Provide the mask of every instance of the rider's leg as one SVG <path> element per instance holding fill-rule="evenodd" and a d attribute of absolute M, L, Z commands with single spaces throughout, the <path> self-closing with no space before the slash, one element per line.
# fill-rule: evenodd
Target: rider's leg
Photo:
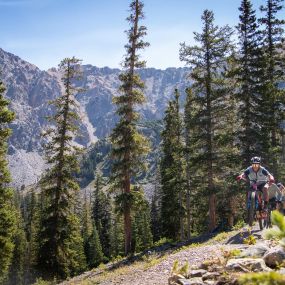
<path fill-rule="evenodd" d="M 268 191 L 269 185 L 267 184 L 269 183 L 265 184 L 262 190 L 263 194 L 264 204 L 264 208 L 267 208 L 268 203 L 269 199 Z"/>

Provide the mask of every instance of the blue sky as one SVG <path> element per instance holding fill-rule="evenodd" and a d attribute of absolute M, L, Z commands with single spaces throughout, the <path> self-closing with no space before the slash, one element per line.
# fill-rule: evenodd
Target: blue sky
<path fill-rule="evenodd" d="M 125 18 L 129 15 L 128 8 L 130 0 L 0 0 L 0 48 L 15 54 L 44 70 L 56 66 L 63 58 L 75 56 L 83 60 L 83 64 L 90 64 L 100 67 L 106 66 L 113 67 L 119 67 L 125 53 L 124 46 L 127 40 L 124 31 L 129 28 Z M 214 13 L 217 26 L 228 24 L 233 27 L 238 23 L 238 10 L 241 0 L 143 0 L 145 6 L 144 10 L 146 18 L 143 23 L 148 29 L 148 34 L 145 39 L 151 44 L 142 54 L 143 58 L 147 60 L 147 67 L 161 68 L 185 66 L 179 59 L 179 43 L 184 42 L 188 44 L 193 44 L 193 31 L 199 32 L 201 28 L 201 15 L 204 9 L 211 9 Z M 253 7 L 257 10 L 261 4 L 265 4 L 266 0 L 252 0 Z"/>

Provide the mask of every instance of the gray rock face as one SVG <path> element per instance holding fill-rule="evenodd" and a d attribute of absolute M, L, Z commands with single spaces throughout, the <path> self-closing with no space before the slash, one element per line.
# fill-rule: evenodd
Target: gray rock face
<path fill-rule="evenodd" d="M 0 48 L 0 65 L 2 73 L 0 76 L 6 87 L 6 96 L 11 102 L 11 108 L 16 114 L 16 119 L 10 126 L 13 132 L 9 142 L 9 155 L 15 155 L 18 151 L 22 150 L 27 153 L 32 152 L 38 152 L 41 156 L 42 144 L 41 133 L 48 123 L 45 117 L 52 114 L 52 108 L 48 105 L 48 101 L 57 97 L 61 94 L 60 75 L 57 69 L 53 68 L 47 71 L 42 71 L 34 65 L 29 63 L 10 53 L 4 51 Z M 118 76 L 121 71 L 119 69 L 99 68 L 86 64 L 83 68 L 83 77 L 80 85 L 87 90 L 76 96 L 79 106 L 79 114 L 81 118 L 80 128 L 82 136 L 77 138 L 76 142 L 80 145 L 85 147 L 95 142 L 98 138 L 102 138 L 109 135 L 116 122 L 115 108 L 112 102 L 112 98 L 119 95 L 118 90 L 120 83 Z M 179 90 L 183 101 L 185 98 L 185 88 L 191 84 L 186 77 L 189 72 L 189 68 L 169 68 L 165 70 L 159 70 L 152 68 L 140 70 L 141 79 L 145 82 L 145 89 L 146 103 L 140 109 L 141 116 L 143 120 L 156 120 L 161 119 L 164 115 L 164 111 L 169 100 L 173 96 L 175 87 Z M 28 178 L 37 176 L 38 170 L 36 171 L 26 179 L 19 181 L 14 181 L 14 185 L 31 184 L 36 180 Z M 17 170 L 11 165 L 10 165 L 12 176 Z M 17 169 L 21 168 L 21 160 L 19 160 Z M 28 161 L 23 161 L 23 165 L 29 163 Z"/>

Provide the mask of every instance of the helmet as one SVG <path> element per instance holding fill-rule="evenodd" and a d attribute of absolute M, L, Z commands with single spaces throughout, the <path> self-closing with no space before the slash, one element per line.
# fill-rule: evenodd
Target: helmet
<path fill-rule="evenodd" d="M 254 157 L 252 157 L 251 160 L 251 164 L 254 164 L 252 163 L 256 164 L 260 164 L 261 162 L 261 158 L 256 156 Z"/>

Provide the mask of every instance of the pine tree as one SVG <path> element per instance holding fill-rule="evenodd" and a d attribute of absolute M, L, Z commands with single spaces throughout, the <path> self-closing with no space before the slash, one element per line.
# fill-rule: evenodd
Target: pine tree
<path fill-rule="evenodd" d="M 82 211 L 81 224 L 82 224 L 81 233 L 83 239 L 84 251 L 86 258 L 87 264 L 90 265 L 89 259 L 88 259 L 90 247 L 89 240 L 90 242 L 90 237 L 93 231 L 93 228 L 91 214 L 91 203 L 90 199 L 88 199 L 87 194 L 85 189 L 84 198 L 84 202 Z"/>
<path fill-rule="evenodd" d="M 103 253 L 102 248 L 96 226 L 94 222 L 92 229 L 92 233 L 89 238 L 88 242 L 87 261 L 89 268 L 92 268 L 98 266 L 101 262 L 102 264 L 104 256 Z"/>
<path fill-rule="evenodd" d="M 260 47 L 260 36 L 259 27 L 256 20 L 255 12 L 252 8 L 252 3 L 248 0 L 242 0 L 239 10 L 240 12 L 238 28 L 239 36 L 239 49 L 237 59 L 239 65 L 236 71 L 236 77 L 239 88 L 236 96 L 239 98 L 239 115 L 241 123 L 241 128 L 238 136 L 240 141 L 241 156 L 244 165 L 248 164 L 251 157 L 257 155 L 262 156 L 266 156 L 268 145 L 268 136 L 267 132 L 261 132 L 261 127 L 265 110 L 263 105 L 261 93 L 262 85 L 262 69 L 264 64 Z"/>
<path fill-rule="evenodd" d="M 121 256 L 124 254 L 124 234 L 123 217 L 120 215 L 122 214 L 115 213 L 112 218 L 111 231 L 110 239 L 111 243 L 110 252 L 111 250 L 111 257 L 114 258 Z"/>
<path fill-rule="evenodd" d="M 4 97 L 5 88 L 3 83 L 0 80 L 0 284 L 4 280 L 7 275 L 9 266 L 10 265 L 14 247 L 13 242 L 13 236 L 15 231 L 15 227 L 16 217 L 15 210 L 13 206 L 13 194 L 12 190 L 6 185 L 11 181 L 9 172 L 8 167 L 8 163 L 6 158 L 7 150 L 7 140 L 11 133 L 11 131 L 8 127 L 7 124 L 13 121 L 14 117 L 14 113 L 9 110 L 8 107 L 9 103 Z"/>
<path fill-rule="evenodd" d="M 194 39 L 199 45 L 190 47 L 183 43 L 180 50 L 180 59 L 191 65 L 193 69 L 191 76 L 194 80 L 193 87 L 195 94 L 195 103 L 198 109 L 195 120 L 197 133 L 195 134 L 196 138 L 196 149 L 197 153 L 195 159 L 198 164 L 198 171 L 205 177 L 206 187 L 205 189 L 209 196 L 209 231 L 212 231 L 216 226 L 217 221 L 216 210 L 216 193 L 220 185 L 219 177 L 221 164 L 219 162 L 223 155 L 221 151 L 220 137 L 223 132 L 225 127 L 223 118 L 225 106 L 226 86 L 223 73 L 226 63 L 226 59 L 232 49 L 230 40 L 232 31 L 228 26 L 220 27 L 214 25 L 214 16 L 212 11 L 205 10 L 202 16 L 203 27 L 202 34 L 194 33 Z"/>
<path fill-rule="evenodd" d="M 21 203 L 20 201 L 21 199 L 19 193 L 15 193 L 14 198 L 15 207 L 17 210 L 17 214 L 16 212 L 17 218 L 16 231 L 14 235 L 13 242 L 15 246 L 14 248 L 12 261 L 10 267 L 9 271 L 8 284 L 11 285 L 21 285 L 25 284 L 24 275 L 24 271 L 26 252 L 27 241 L 26 239 L 24 227 L 24 222 L 21 211 L 20 207 Z"/>
<path fill-rule="evenodd" d="M 191 88 L 186 88 L 186 95 L 187 93 L 186 100 L 184 110 L 184 114 L 185 136 L 185 146 L 186 172 L 186 207 L 187 229 L 187 239 L 189 240 L 191 236 L 191 197 L 191 193 L 192 183 L 194 172 L 192 168 L 193 167 L 191 163 L 194 156 L 195 149 L 193 146 L 195 145 L 194 138 L 194 129 L 196 124 L 194 119 L 196 114 L 195 113 L 194 99 L 193 94 Z"/>
<path fill-rule="evenodd" d="M 156 174 L 153 181 L 154 185 L 154 191 L 151 202 L 151 230 L 153 237 L 153 241 L 158 241 L 161 237 L 161 226 L 160 222 L 161 198 L 160 196 L 161 190 L 160 180 L 161 181 L 160 173 L 158 165 L 156 165 Z"/>
<path fill-rule="evenodd" d="M 24 278 L 25 284 L 29 284 L 33 282 L 37 276 L 36 269 L 36 258 L 38 249 L 37 238 L 37 234 L 39 230 L 39 224 L 40 206 L 38 202 L 38 198 L 34 188 L 32 188 L 30 193 L 28 193 L 24 199 L 24 209 L 26 209 L 23 214 L 25 222 L 25 228 L 27 243 L 26 250 L 25 271 Z"/>
<path fill-rule="evenodd" d="M 170 101 L 164 118 L 165 126 L 161 135 L 162 137 L 162 153 L 163 153 L 160 166 L 161 172 L 161 182 L 162 186 L 161 190 L 162 194 L 161 201 L 161 209 L 162 231 L 164 236 L 177 240 L 184 240 L 184 208 L 185 192 L 184 194 L 185 186 L 185 162 L 183 156 L 182 129 L 182 123 L 179 111 L 179 94 L 177 90 L 175 90 L 175 99 Z"/>
<path fill-rule="evenodd" d="M 270 141 L 268 144 L 271 148 L 266 150 L 269 158 L 268 161 L 272 172 L 277 178 L 280 172 L 278 163 L 280 163 L 281 150 L 280 145 L 280 123 L 284 118 L 282 105 L 283 107 L 285 103 L 285 92 L 279 86 L 281 82 L 285 79 L 285 63 L 284 46 L 282 45 L 282 41 L 284 30 L 282 26 L 285 24 L 285 20 L 281 20 L 277 18 L 277 13 L 281 11 L 283 7 L 283 0 L 267 0 L 265 6 L 261 6 L 260 10 L 266 15 L 259 19 L 259 23 L 264 27 L 262 31 L 263 39 L 262 43 L 262 48 L 264 52 L 264 56 L 265 66 L 263 74 L 263 88 L 262 90 L 264 105 L 268 111 L 264 111 L 263 119 L 265 122 L 265 126 L 261 132 L 270 134 Z"/>
<path fill-rule="evenodd" d="M 92 211 L 92 217 L 95 223 L 96 228 L 98 232 L 103 252 L 105 257 L 110 258 L 111 254 L 110 247 L 111 249 L 111 242 L 110 238 L 111 234 L 111 223 L 112 219 L 111 197 L 105 194 L 102 189 L 104 185 L 103 179 L 101 174 L 97 173 L 95 183 L 95 191 L 93 192 Z"/>
<path fill-rule="evenodd" d="M 224 110 L 223 121 L 224 119 L 223 127 L 224 131 L 220 133 L 219 137 L 220 151 L 222 154 L 219 160 L 221 174 L 218 178 L 225 183 L 220 183 L 220 189 L 221 189 L 217 195 L 218 200 L 217 211 L 220 224 L 226 229 L 232 228 L 239 213 L 244 213 L 245 209 L 244 197 L 245 189 L 238 183 L 236 181 L 235 177 L 242 167 L 240 160 L 240 152 L 237 140 L 237 134 L 240 127 L 238 116 L 238 100 L 235 93 L 238 87 L 235 77 L 236 63 L 234 53 L 231 56 L 227 58 L 227 67 L 224 73 L 224 77 L 226 89 L 225 90 L 226 96 L 224 96 Z M 239 203 L 236 201 L 242 201 Z"/>
<path fill-rule="evenodd" d="M 80 225 L 78 217 L 75 214 L 75 204 L 76 194 L 80 187 L 75 180 L 74 176 L 74 172 L 78 171 L 78 164 L 76 156 L 77 147 L 73 146 L 72 142 L 77 130 L 76 123 L 78 116 L 76 112 L 76 104 L 74 96 L 78 90 L 75 86 L 76 81 L 80 75 L 80 61 L 74 57 L 65 59 L 60 63 L 59 67 L 62 72 L 62 81 L 66 92 L 51 103 L 56 107 L 56 114 L 49 120 L 56 125 L 47 131 L 45 136 L 50 140 L 45 146 L 47 161 L 51 166 L 44 178 L 42 182 L 42 190 L 44 198 L 44 205 L 39 236 L 40 243 L 38 257 L 38 266 L 40 270 L 50 278 L 62 279 L 79 272 L 85 268 L 83 248 L 83 243 L 80 233 Z"/>
<path fill-rule="evenodd" d="M 117 113 L 120 118 L 111 135 L 112 144 L 113 164 L 113 175 L 115 188 L 122 191 L 124 202 L 124 220 L 125 242 L 125 255 L 129 254 L 131 250 L 131 199 L 131 184 L 138 173 L 140 173 L 144 166 L 143 159 L 148 150 L 148 143 L 145 137 L 140 134 L 137 129 L 137 124 L 139 119 L 139 115 L 134 108 L 145 101 L 142 91 L 144 85 L 135 69 L 141 68 L 145 66 L 145 62 L 139 59 L 138 51 L 149 45 L 141 39 L 146 35 L 146 27 L 139 25 L 140 20 L 144 19 L 143 8 L 143 3 L 138 0 L 133 0 L 130 5 L 130 15 L 127 19 L 131 27 L 127 32 L 128 38 L 128 42 L 125 46 L 127 53 L 123 64 L 124 72 L 119 77 L 122 83 L 119 90 L 123 94 L 114 98 L 114 103 L 118 106 Z"/>
<path fill-rule="evenodd" d="M 153 237 L 151 231 L 150 210 L 149 205 L 146 199 L 145 200 L 143 189 L 140 187 L 135 187 L 134 191 L 135 197 L 132 216 L 133 221 L 133 226 L 132 230 L 133 232 L 132 237 L 133 239 L 132 244 L 134 252 L 139 252 L 146 249 L 151 247 L 153 242 Z"/>

